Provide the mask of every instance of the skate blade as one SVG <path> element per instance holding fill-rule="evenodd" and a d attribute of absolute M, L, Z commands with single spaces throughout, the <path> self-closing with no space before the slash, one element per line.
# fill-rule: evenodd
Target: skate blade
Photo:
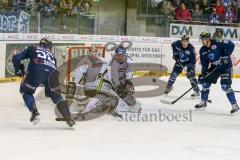
<path fill-rule="evenodd" d="M 239 115 L 240 111 L 239 109 L 238 111 L 237 111 L 233 113 L 231 113 L 231 116 L 234 116 Z"/>
<path fill-rule="evenodd" d="M 201 96 L 196 96 L 192 97 L 191 95 L 191 99 L 199 99 L 200 97 Z"/>
<path fill-rule="evenodd" d="M 32 122 L 34 126 L 38 124 L 40 120 L 40 117 L 38 115 Z"/>
<path fill-rule="evenodd" d="M 164 104 L 174 104 L 172 102 L 167 100 L 161 99 L 160 102 Z"/>
<path fill-rule="evenodd" d="M 198 108 L 200 109 L 195 108 L 195 111 L 200 111 L 198 112 L 202 111 L 205 111 L 206 109 L 206 107 L 202 108 Z"/>

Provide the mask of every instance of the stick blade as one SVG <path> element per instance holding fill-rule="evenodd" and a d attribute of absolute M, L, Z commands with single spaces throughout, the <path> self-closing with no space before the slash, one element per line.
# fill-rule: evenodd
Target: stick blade
<path fill-rule="evenodd" d="M 172 105 L 173 103 L 173 102 L 165 99 L 161 99 L 160 102 L 164 104 Z"/>

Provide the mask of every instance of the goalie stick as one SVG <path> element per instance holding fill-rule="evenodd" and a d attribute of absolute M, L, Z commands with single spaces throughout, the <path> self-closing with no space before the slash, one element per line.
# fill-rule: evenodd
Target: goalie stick
<path fill-rule="evenodd" d="M 99 103 L 98 101 L 97 107 L 90 111 L 83 113 L 81 113 L 81 111 L 75 114 L 72 114 L 72 116 L 74 120 L 83 121 L 91 120 L 99 117 L 104 115 L 112 110 L 112 106 L 115 106 L 115 102 L 116 103 L 119 101 L 114 97 L 110 97 L 106 99 Z M 58 121 L 65 121 L 65 119 L 61 117 L 59 117 L 54 120 Z M 114 103 L 113 105 L 109 105 L 112 103 Z"/>

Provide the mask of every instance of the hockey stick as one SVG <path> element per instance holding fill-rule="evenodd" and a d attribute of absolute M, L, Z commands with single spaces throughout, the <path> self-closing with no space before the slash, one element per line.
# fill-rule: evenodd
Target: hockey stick
<path fill-rule="evenodd" d="M 162 99 L 161 102 L 167 104 L 174 104 L 187 94 L 189 92 L 194 88 L 192 87 L 190 88 L 186 91 L 180 96 L 176 99 L 173 101 L 169 101 Z M 187 72 L 187 71 L 183 65 L 177 61 L 176 62 L 177 64 L 181 66 L 184 71 Z M 192 83 L 195 83 L 191 77 L 190 80 Z"/>
<path fill-rule="evenodd" d="M 175 100 L 174 101 L 170 101 L 164 100 L 162 98 L 161 102 L 167 104 L 174 104 L 187 94 L 189 92 L 192 90 L 192 87 L 189 89 L 181 95 Z M 216 68 L 218 67 L 214 68 L 211 72 L 207 74 L 204 78 L 205 79 L 212 75 L 218 68 Z M 210 100 L 207 101 L 210 103 L 212 103 L 212 101 Z"/>
<path fill-rule="evenodd" d="M 169 101 L 162 99 L 161 102 L 167 104 L 174 104 L 187 94 L 189 92 L 193 89 L 192 87 L 190 88 L 186 91 L 180 96 L 175 100 L 173 101 Z"/>

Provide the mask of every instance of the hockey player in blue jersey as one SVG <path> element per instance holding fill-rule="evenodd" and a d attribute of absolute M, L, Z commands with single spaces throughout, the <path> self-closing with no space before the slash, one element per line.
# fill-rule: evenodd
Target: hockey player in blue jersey
<path fill-rule="evenodd" d="M 174 83 L 179 74 L 181 73 L 185 66 L 186 68 L 187 66 L 187 78 L 189 79 L 194 91 L 194 93 L 190 96 L 192 97 L 196 97 L 200 96 L 200 91 L 198 87 L 197 80 L 195 77 L 195 63 L 196 65 L 195 49 L 192 44 L 189 43 L 189 36 L 187 35 L 183 35 L 185 36 L 182 36 L 181 40 L 178 40 L 172 43 L 173 57 L 173 58 L 176 62 L 174 66 L 173 70 L 169 79 L 167 85 L 165 92 L 165 94 L 168 94 L 171 90 Z"/>
<path fill-rule="evenodd" d="M 34 97 L 33 96 L 37 87 L 41 85 L 45 86 L 45 95 L 51 98 L 53 102 L 66 121 L 71 128 L 75 123 L 70 114 L 69 110 L 68 105 L 63 99 L 60 93 L 55 91 L 59 91 L 59 83 L 58 78 L 59 75 L 56 69 L 56 60 L 52 51 L 52 42 L 45 38 L 42 38 L 38 46 L 30 46 L 25 50 L 13 56 L 12 62 L 15 70 L 15 74 L 20 77 L 23 77 L 20 87 L 20 92 L 27 107 L 31 113 L 30 121 L 34 124 L 38 123 L 40 119 L 39 117 L 40 115 L 37 109 Z M 20 62 L 25 59 L 30 59 L 27 70 L 24 76 L 24 65 Z M 49 78 L 50 76 L 51 74 L 51 78 Z"/>
<path fill-rule="evenodd" d="M 233 51 L 235 46 L 233 42 L 226 40 L 220 41 L 212 40 L 211 37 L 210 33 L 206 32 L 202 32 L 200 35 L 200 38 L 203 46 L 200 49 L 200 57 L 202 68 L 201 73 L 198 80 L 201 85 L 202 83 L 201 102 L 194 107 L 197 109 L 205 109 L 207 106 L 208 94 L 209 96 L 210 88 L 212 83 L 215 84 L 220 76 L 221 78 L 221 87 L 224 92 L 225 92 L 228 99 L 232 106 L 231 114 L 235 113 L 235 112 L 239 111 L 239 108 L 235 98 L 235 95 L 233 89 L 231 88 L 232 80 L 232 66 L 233 68 L 231 57 L 230 57 Z"/>

